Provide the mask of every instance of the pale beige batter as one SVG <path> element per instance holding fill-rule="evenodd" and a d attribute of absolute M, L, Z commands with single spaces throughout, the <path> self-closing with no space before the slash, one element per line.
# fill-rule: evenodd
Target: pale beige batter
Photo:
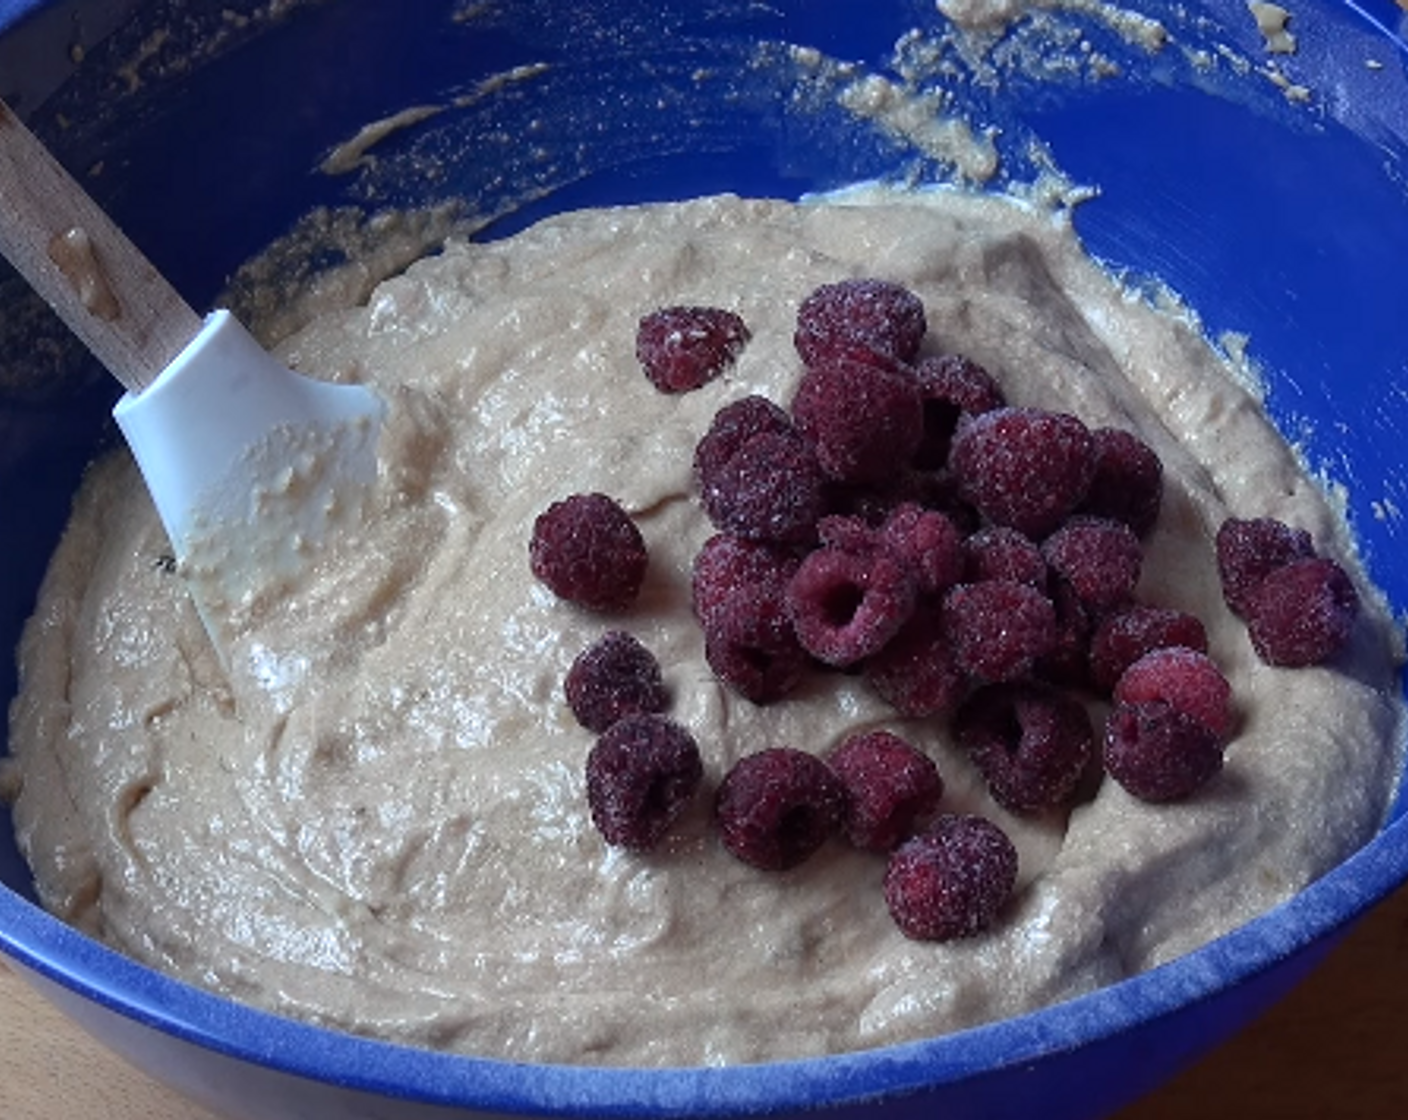
<path fill-rule="evenodd" d="M 65 918 L 157 968 L 240 999 L 350 1031 L 517 1059 L 616 1064 L 729 1063 L 866 1048 L 1016 1013 L 1102 985 L 1187 951 L 1286 898 L 1374 834 L 1390 794 L 1399 744 L 1391 626 L 1371 611 L 1334 667 L 1291 672 L 1264 667 L 1219 597 L 1210 538 L 1224 516 L 1275 516 L 1309 529 L 1323 552 L 1349 553 L 1336 512 L 1186 317 L 1153 311 L 1113 283 L 1081 253 L 1065 220 L 1006 202 L 942 193 L 866 204 L 800 206 L 732 198 L 564 215 L 499 244 L 455 244 L 378 288 L 366 306 L 326 315 L 280 347 L 295 368 L 381 385 L 392 406 L 375 515 L 318 579 L 246 626 L 223 672 L 177 576 L 161 562 L 168 547 L 133 468 L 121 458 L 100 465 L 85 488 L 23 644 L 23 691 L 12 712 L 11 740 L 24 779 L 14 816 L 45 902 Z M 691 495 L 692 446 L 721 404 L 753 391 L 787 403 L 801 367 L 790 342 L 796 305 L 812 288 L 851 274 L 898 279 L 924 298 L 933 348 L 963 351 L 995 372 L 1013 400 L 1139 431 L 1169 472 L 1165 512 L 1150 545 L 1141 595 L 1200 615 L 1233 686 L 1242 723 L 1221 777 L 1187 804 L 1150 807 L 1108 782 L 1066 820 L 1020 821 L 997 809 L 938 724 L 895 720 L 855 677 L 827 675 L 798 700 L 757 709 L 713 681 L 687 603 L 690 556 L 711 531 Z M 945 807 L 985 812 L 1008 828 L 1022 853 L 1019 893 L 992 934 L 946 946 L 905 941 L 881 903 L 883 860 L 832 844 L 796 871 L 768 875 L 737 862 L 716 843 L 702 796 L 665 851 L 644 857 L 607 849 L 587 819 L 582 769 L 591 741 L 560 700 L 570 660 L 611 625 L 634 630 L 664 663 L 674 715 L 699 738 L 711 783 L 741 754 L 784 743 L 823 752 L 856 727 L 890 726 L 934 755 L 948 784 Z M 587 489 L 610 492 L 634 514 L 652 554 L 638 607 L 610 620 L 565 606 L 531 578 L 526 556 L 533 517 L 553 499 Z M 640 315 L 672 303 L 716 304 L 741 313 L 754 337 L 728 376 L 684 397 L 656 393 L 632 357 Z"/>

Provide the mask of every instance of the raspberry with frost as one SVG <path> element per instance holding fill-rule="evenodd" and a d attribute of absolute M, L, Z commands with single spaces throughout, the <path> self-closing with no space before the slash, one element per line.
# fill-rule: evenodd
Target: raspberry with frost
<path fill-rule="evenodd" d="M 1148 535 L 1157 521 L 1163 496 L 1163 468 L 1158 456 L 1146 443 L 1130 432 L 1113 428 L 1096 428 L 1091 432 L 1094 448 L 1094 473 L 1079 511 L 1090 515 L 1125 522 L 1140 539 Z"/>
<path fill-rule="evenodd" d="M 1030 814 L 1061 806 L 1071 798 L 1095 751 L 1095 735 L 1085 706 L 1064 690 L 1039 682 L 1016 682 L 982 687 L 966 700 L 955 717 L 954 730 L 958 743 L 969 753 L 996 801 L 1013 813 Z"/>
<path fill-rule="evenodd" d="M 682 393 L 699 388 L 715 378 L 736 360 L 749 340 L 750 334 L 743 320 L 737 314 L 715 307 L 676 306 L 658 309 L 639 320 L 636 339 L 636 355 L 648 379 L 662 393 Z"/>
<path fill-rule="evenodd" d="M 970 535 L 964 542 L 964 582 L 975 583 L 991 580 L 1010 580 L 1028 584 L 1039 590 L 1045 591 L 1048 581 L 1048 566 L 1039 546 L 1024 534 L 1005 526 L 987 526 Z"/>
<path fill-rule="evenodd" d="M 1094 472 L 1094 442 L 1086 425 L 1072 415 L 1031 408 L 1007 407 L 964 419 L 954 437 L 949 462 L 964 495 L 991 523 L 1013 527 L 1037 541 L 1059 527 L 1084 498 Z"/>
<path fill-rule="evenodd" d="M 883 482 L 902 472 L 923 436 L 923 411 L 918 386 L 911 374 L 894 372 L 848 360 L 837 360 L 810 366 L 799 383 L 791 405 L 791 414 L 801 433 L 814 444 L 819 464 L 829 477 L 842 482 L 867 483 Z"/>
<path fill-rule="evenodd" d="M 849 666 L 879 651 L 898 632 L 913 611 L 918 594 L 915 578 L 902 561 L 885 549 L 856 552 L 826 546 L 807 554 L 786 587 L 786 601 L 799 641 L 810 654 L 826 664 L 839 667 Z"/>
<path fill-rule="evenodd" d="M 936 470 L 946 465 L 952 439 L 961 415 L 976 415 L 1003 407 L 1007 402 L 1002 389 L 985 368 L 968 358 L 953 353 L 943 356 L 924 358 L 915 365 L 914 372 L 923 399 L 924 437 L 913 459 L 913 465 L 921 469 Z"/>
<path fill-rule="evenodd" d="M 711 472 L 701 496 L 705 512 L 716 527 L 750 539 L 799 544 L 814 540 L 816 523 L 826 510 L 826 482 L 811 447 L 798 437 L 763 432 L 747 440 L 722 466 Z"/>
<path fill-rule="evenodd" d="M 1113 696 L 1115 703 L 1137 705 L 1159 702 L 1165 703 L 1203 724 L 1223 743 L 1231 736 L 1234 720 L 1231 686 L 1214 661 L 1204 653 L 1182 647 L 1166 647 L 1148 652 L 1126 669 L 1115 685 Z"/>
<path fill-rule="evenodd" d="M 1177 610 L 1142 604 L 1136 604 L 1101 620 L 1090 642 L 1090 673 L 1092 684 L 1106 694 L 1111 693 L 1124 671 L 1146 654 L 1160 648 L 1182 647 L 1206 654 L 1208 645 L 1205 627 L 1197 617 Z"/>
<path fill-rule="evenodd" d="M 924 832 L 906 841 L 890 855 L 882 886 L 889 911 L 901 931 L 910 939 L 939 941 L 974 936 L 993 924 L 1015 887 L 1019 859 L 1014 845 L 1000 827 L 981 816 L 944 814 Z"/>
<path fill-rule="evenodd" d="M 592 821 L 607 843 L 637 851 L 647 851 L 657 846 L 697 792 L 703 777 L 702 759 L 696 743 L 687 730 L 660 714 L 643 714 L 622 718 L 601 735 L 588 756 L 586 766 L 587 797 Z"/>
<path fill-rule="evenodd" d="M 930 717 L 950 713 L 964 697 L 968 679 L 956 660 L 937 611 L 921 608 L 916 610 L 904 627 L 878 652 L 867 659 L 864 665 L 864 679 L 878 696 L 904 717 Z"/>
<path fill-rule="evenodd" d="M 565 678 L 564 689 L 569 708 L 582 727 L 601 734 L 620 719 L 630 715 L 663 712 L 669 703 L 658 659 L 638 640 L 626 631 L 612 630 L 576 656 Z"/>
<path fill-rule="evenodd" d="M 1203 722 L 1167 702 L 1117 703 L 1106 722 L 1102 757 L 1106 772 L 1134 797 L 1151 802 L 1167 802 L 1185 799 L 1213 778 L 1223 766 L 1224 741 Z"/>
<path fill-rule="evenodd" d="M 804 299 L 798 310 L 794 344 L 804 363 L 809 366 L 839 358 L 907 364 L 914 361 L 927 329 L 923 302 L 905 287 L 878 278 L 849 279 L 821 286 Z"/>
<path fill-rule="evenodd" d="M 1359 609 L 1359 597 L 1347 573 L 1338 563 L 1326 558 L 1296 560 L 1267 574 L 1252 594 L 1247 608 L 1249 636 L 1259 657 L 1269 665 L 1297 668 L 1320 664 L 1335 655 L 1349 641 Z"/>
<path fill-rule="evenodd" d="M 1316 554 L 1310 534 L 1272 518 L 1241 519 L 1229 518 L 1219 527 L 1215 537 L 1215 550 L 1224 598 L 1232 612 L 1245 617 L 1256 589 L 1271 572 L 1296 561 L 1313 558 Z"/>
<path fill-rule="evenodd" d="M 757 704 L 766 704 L 782 699 L 793 691 L 802 680 L 811 660 L 798 641 L 780 589 L 764 585 L 743 586 L 723 599 L 704 626 L 706 663 L 721 680 L 747 699 Z"/>
<path fill-rule="evenodd" d="M 693 464 L 696 480 L 702 491 L 707 491 L 714 475 L 723 468 L 742 446 L 754 437 L 765 434 L 793 436 L 798 434 L 787 411 L 761 395 L 749 395 L 725 405 L 716 412 L 708 428 L 696 445 Z"/>
<path fill-rule="evenodd" d="M 909 566 L 916 576 L 920 592 L 927 595 L 940 594 L 961 580 L 964 573 L 963 535 L 952 519 L 937 510 L 925 509 L 912 502 L 904 502 L 891 511 L 881 528 L 880 534 L 886 545 L 894 550 Z"/>
<path fill-rule="evenodd" d="M 645 578 L 648 556 L 642 534 L 623 508 L 610 497 L 599 493 L 576 494 L 552 504 L 535 519 L 529 547 L 530 565 L 533 574 L 559 597 L 588 609 L 605 612 L 624 609 L 633 603 Z"/>
<path fill-rule="evenodd" d="M 1014 679 L 1030 674 L 1038 659 L 1052 651 L 1057 637 L 1057 616 L 1051 600 L 1027 584 L 1004 580 L 958 585 L 943 597 L 943 626 L 958 665 L 977 681 L 992 683 Z"/>
<path fill-rule="evenodd" d="M 853 846 L 869 851 L 889 851 L 915 831 L 917 825 L 937 812 L 944 788 L 938 768 L 931 758 L 900 737 L 888 731 L 878 730 L 850 735 L 826 759 L 847 792 L 847 807 L 843 823 L 844 834 Z"/>
<path fill-rule="evenodd" d="M 746 588 L 758 588 L 778 599 L 783 597 L 786 584 L 798 567 L 801 559 L 791 550 L 772 543 L 747 540 L 732 534 L 720 533 L 709 538 L 695 556 L 692 567 L 691 603 L 694 614 L 707 630 L 714 616 L 732 594 Z"/>
<path fill-rule="evenodd" d="M 846 790 L 827 763 L 808 752 L 788 747 L 773 747 L 740 758 L 725 775 L 716 793 L 715 817 L 724 846 L 738 859 L 763 870 L 787 870 L 803 862 L 840 829 L 846 807 Z"/>
<path fill-rule="evenodd" d="M 1042 542 L 1041 551 L 1050 569 L 1070 586 L 1084 605 L 1097 614 L 1102 614 L 1124 603 L 1132 594 L 1140 576 L 1143 554 L 1139 539 L 1131 528 L 1121 521 L 1078 515 L 1067 521 Z"/>

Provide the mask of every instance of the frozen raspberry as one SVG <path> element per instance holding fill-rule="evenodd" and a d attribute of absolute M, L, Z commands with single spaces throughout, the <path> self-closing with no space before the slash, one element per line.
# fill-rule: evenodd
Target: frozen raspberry
<path fill-rule="evenodd" d="M 826 510 L 825 480 L 811 447 L 799 437 L 764 433 L 747 440 L 723 466 L 711 472 L 701 496 L 706 513 L 716 527 L 747 538 L 784 543 L 804 543 L 814 539 L 816 522 Z"/>
<path fill-rule="evenodd" d="M 1225 742 L 1231 733 L 1234 719 L 1230 684 L 1215 663 L 1206 654 L 1184 647 L 1167 647 L 1150 651 L 1132 664 L 1119 679 L 1112 694 L 1116 703 L 1140 705 L 1155 702 L 1166 703 L 1202 723 L 1221 741 Z"/>
<path fill-rule="evenodd" d="M 817 288 L 799 306 L 794 342 L 797 350 L 808 367 L 837 358 L 907 364 L 913 362 L 927 329 L 922 300 L 900 285 L 877 279 L 850 279 Z"/>
<path fill-rule="evenodd" d="M 982 366 L 966 357 L 952 354 L 922 359 L 914 368 L 923 400 L 924 422 L 924 438 L 913 460 L 914 466 L 929 470 L 939 469 L 946 465 L 952 438 L 962 414 L 975 415 L 1005 407 L 1006 401 L 1000 386 Z"/>
<path fill-rule="evenodd" d="M 708 539 L 695 557 L 692 570 L 691 602 L 694 615 L 707 629 L 714 614 L 733 593 L 745 588 L 760 587 L 779 599 L 801 560 L 793 551 L 774 544 L 747 540 L 731 534 L 721 533 Z"/>
<path fill-rule="evenodd" d="M 856 553 L 839 548 L 820 548 L 807 555 L 787 586 L 787 603 L 800 643 L 810 654 L 830 666 L 851 665 L 877 652 L 898 632 L 913 611 L 917 597 L 917 584 L 907 566 L 885 548 Z"/>
<path fill-rule="evenodd" d="M 1092 430 L 1095 462 L 1093 477 L 1080 508 L 1085 514 L 1116 520 L 1126 524 L 1141 538 L 1151 531 L 1157 520 L 1162 502 L 1163 486 L 1162 464 L 1155 452 L 1139 438 L 1122 429 L 1101 428 Z"/>
<path fill-rule="evenodd" d="M 882 886 L 890 913 L 902 932 L 911 939 L 939 941 L 974 936 L 993 924 L 1015 887 L 1018 865 L 1016 848 L 999 826 L 977 815 L 942 815 L 924 832 L 906 841 L 891 854 Z"/>
<path fill-rule="evenodd" d="M 1091 641 L 1090 656 L 1091 681 L 1096 688 L 1108 695 L 1126 670 L 1146 654 L 1160 648 L 1182 647 L 1206 654 L 1208 646 L 1205 628 L 1198 618 L 1177 610 L 1137 604 L 1104 619 L 1097 627 Z"/>
<path fill-rule="evenodd" d="M 1141 545 L 1133 530 L 1123 522 L 1093 517 L 1081 516 L 1070 519 L 1043 542 L 1041 551 L 1051 570 L 1069 584 L 1084 605 L 1097 614 L 1107 612 L 1129 599 L 1139 579 L 1143 558 Z"/>
<path fill-rule="evenodd" d="M 710 307 L 677 306 L 660 309 L 645 316 L 639 322 L 636 341 L 636 354 L 647 377 L 658 390 L 668 393 L 681 393 L 699 388 L 715 378 L 734 362 L 751 336 L 742 318 L 732 312 Z"/>
<path fill-rule="evenodd" d="M 858 554 L 868 554 L 888 547 L 879 526 L 860 516 L 832 514 L 820 519 L 817 527 L 819 540 L 823 547 L 837 549 Z"/>
<path fill-rule="evenodd" d="M 846 789 L 825 761 L 797 748 L 769 748 L 739 759 L 724 777 L 716 794 L 715 816 L 724 846 L 738 859 L 764 870 L 787 870 L 803 862 L 839 830 L 846 808 Z"/>
<path fill-rule="evenodd" d="M 866 660 L 864 668 L 865 679 L 878 696 L 889 704 L 901 715 L 909 717 L 929 717 L 945 714 L 953 710 L 965 695 L 967 677 L 958 665 L 936 610 L 917 609 L 904 627 L 878 652 Z"/>
<path fill-rule="evenodd" d="M 705 658 L 710 667 L 723 682 L 753 703 L 764 704 L 781 699 L 793 691 L 801 681 L 811 660 L 798 641 L 780 587 L 753 585 L 738 589 L 724 599 L 705 626 Z"/>
<path fill-rule="evenodd" d="M 1048 568 L 1039 546 L 1017 530 L 1003 526 L 989 526 L 975 532 L 966 539 L 963 546 L 965 555 L 964 582 L 976 583 L 991 580 L 1010 580 L 1027 584 L 1039 590 L 1045 590 L 1048 582 Z"/>
<path fill-rule="evenodd" d="M 764 434 L 793 436 L 798 434 L 788 413 L 767 398 L 757 395 L 749 395 L 725 405 L 714 416 L 708 429 L 696 445 L 693 464 L 696 480 L 702 491 L 707 491 L 711 480 L 749 440 Z"/>
<path fill-rule="evenodd" d="M 1058 527 L 1084 498 L 1094 471 L 1094 443 L 1088 428 L 1075 416 L 1029 408 L 1002 408 L 963 421 L 954 437 L 949 463 L 965 495 L 990 522 L 1018 529 L 1033 539 L 1041 539 Z"/>
<path fill-rule="evenodd" d="M 828 476 L 839 481 L 869 483 L 883 481 L 899 474 L 915 451 L 923 434 L 923 412 L 918 387 L 911 374 L 893 372 L 843 359 L 809 367 L 798 386 L 791 408 L 793 418 L 801 432 L 814 444 L 821 467 Z"/>
<path fill-rule="evenodd" d="M 1063 687 L 1085 689 L 1091 687 L 1089 668 L 1089 653 L 1096 620 L 1095 615 L 1066 580 L 1058 578 L 1052 581 L 1050 595 L 1056 618 L 1056 636 L 1050 650 L 1038 659 L 1034 672 L 1040 678 Z"/>
<path fill-rule="evenodd" d="M 634 602 L 646 574 L 647 550 L 639 530 L 624 509 L 611 498 L 599 493 L 577 494 L 553 504 L 535 519 L 529 550 L 531 570 L 535 576 L 561 598 L 592 610 L 611 611 L 623 609 Z"/>
<path fill-rule="evenodd" d="M 1269 573 L 1294 561 L 1313 558 L 1316 553 L 1309 533 L 1271 518 L 1249 519 L 1230 518 L 1220 526 L 1215 539 L 1216 556 L 1225 601 L 1234 613 L 1246 616 L 1252 596 L 1261 582 Z"/>
<path fill-rule="evenodd" d="M 1359 597 L 1346 571 L 1333 560 L 1320 558 L 1295 561 L 1268 574 L 1253 593 L 1248 608 L 1248 632 L 1257 655 L 1267 664 L 1283 667 L 1304 667 L 1322 663 L 1339 651 L 1349 640 L 1359 609 Z"/>
<path fill-rule="evenodd" d="M 1029 585 L 1005 580 L 960 585 L 948 592 L 943 601 L 943 626 L 959 666 L 978 681 L 991 683 L 1015 679 L 1031 672 L 1037 660 L 1051 651 L 1057 638 L 1055 609 L 1051 600 Z"/>
<path fill-rule="evenodd" d="M 1084 705 L 1062 689 L 1035 682 L 1020 682 L 983 687 L 966 700 L 955 717 L 954 730 L 959 744 L 968 752 L 984 778 L 995 801 L 1014 813 L 1029 814 L 1064 805 L 1073 793 L 1094 754 L 1095 733 Z"/>
<path fill-rule="evenodd" d="M 964 573 L 963 535 L 951 519 L 941 512 L 924 509 L 916 504 L 906 502 L 897 507 L 889 514 L 880 531 L 883 539 L 909 566 L 916 576 L 920 593 L 928 595 L 940 594 L 961 580 Z"/>
<path fill-rule="evenodd" d="M 638 639 L 623 631 L 613 629 L 578 655 L 566 675 L 564 689 L 569 707 L 582 727 L 597 733 L 603 732 L 620 719 L 630 715 L 663 712 L 669 703 L 658 660 Z"/>
<path fill-rule="evenodd" d="M 703 775 L 702 759 L 695 740 L 684 728 L 659 714 L 627 716 L 613 724 L 598 740 L 588 756 L 586 766 L 586 789 L 592 821 L 609 844 L 643 852 L 657 846 L 700 787 Z"/>
<path fill-rule="evenodd" d="M 889 851 L 915 831 L 916 824 L 935 814 L 943 792 L 943 782 L 934 761 L 903 739 L 885 730 L 857 733 L 844 740 L 827 759 L 847 793 L 847 808 L 842 827 L 851 844 L 864 850 Z"/>
<path fill-rule="evenodd" d="M 1133 796 L 1149 802 L 1165 802 L 1185 799 L 1218 773 L 1223 763 L 1223 741 L 1214 731 L 1198 719 L 1165 702 L 1117 704 L 1106 721 L 1103 755 L 1105 771 Z"/>

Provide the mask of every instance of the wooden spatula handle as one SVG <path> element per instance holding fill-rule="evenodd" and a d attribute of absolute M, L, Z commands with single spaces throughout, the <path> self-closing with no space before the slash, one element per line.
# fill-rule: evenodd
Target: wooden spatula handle
<path fill-rule="evenodd" d="M 200 330 L 201 319 L 2 101 L 0 101 L 0 252 L 54 309 L 73 332 L 129 391 L 138 392 L 152 381 Z"/>

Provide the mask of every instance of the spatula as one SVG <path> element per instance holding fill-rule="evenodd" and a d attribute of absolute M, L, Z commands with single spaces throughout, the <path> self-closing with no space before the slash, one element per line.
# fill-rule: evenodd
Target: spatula
<path fill-rule="evenodd" d="M 323 382 L 292 372 L 270 356 L 232 315 L 220 309 L 203 318 L 192 309 L 11 111 L 0 101 L 0 251 L 127 390 L 113 412 L 134 455 L 217 648 L 231 619 L 257 599 L 303 570 L 338 524 L 355 520 L 376 473 L 376 446 L 384 415 L 383 401 L 367 387 Z"/>

